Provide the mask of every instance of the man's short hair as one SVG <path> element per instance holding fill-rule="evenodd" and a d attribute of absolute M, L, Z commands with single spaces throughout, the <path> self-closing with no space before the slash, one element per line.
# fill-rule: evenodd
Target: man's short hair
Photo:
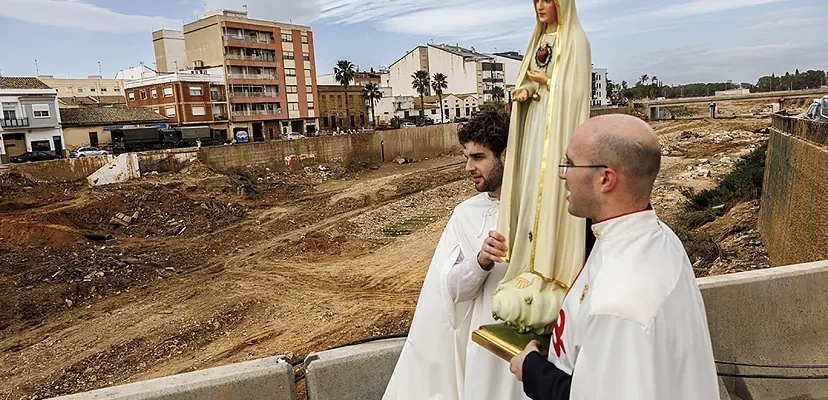
<path fill-rule="evenodd" d="M 496 157 L 500 157 L 507 146 L 509 131 L 509 119 L 504 111 L 484 110 L 464 124 L 458 130 L 458 139 L 461 145 L 471 142 L 482 144 L 487 148 L 493 152 Z"/>

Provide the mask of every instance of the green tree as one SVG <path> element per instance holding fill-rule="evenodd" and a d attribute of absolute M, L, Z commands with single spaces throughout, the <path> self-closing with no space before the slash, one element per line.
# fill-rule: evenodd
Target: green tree
<path fill-rule="evenodd" d="M 420 119 L 420 124 L 425 124 L 424 95 L 429 91 L 430 85 L 430 78 L 428 72 L 424 71 L 416 71 L 412 76 L 413 79 L 412 84 L 412 88 L 416 90 L 420 97 L 421 102 Z"/>
<path fill-rule="evenodd" d="M 376 82 L 372 82 L 365 85 L 363 89 L 362 95 L 364 100 L 370 104 L 372 125 L 375 126 L 376 125 L 375 112 L 375 104 L 381 100 L 383 96 L 381 91 L 379 90 L 379 86 Z"/>
<path fill-rule="evenodd" d="M 441 114 L 441 122 L 445 122 L 445 116 L 444 107 L 442 102 L 443 98 L 443 90 L 448 88 L 447 78 L 444 74 L 440 73 L 435 73 L 432 79 L 431 87 L 434 91 L 435 95 L 437 95 L 439 99 L 439 103 Z"/>
<path fill-rule="evenodd" d="M 346 60 L 339 60 L 334 68 L 335 79 L 340 85 L 344 86 L 346 113 L 347 122 L 351 127 L 350 119 L 350 115 L 348 97 L 348 87 L 354 79 L 356 72 L 354 64 L 350 61 Z"/>
<path fill-rule="evenodd" d="M 499 86 L 495 86 L 492 90 L 492 94 L 494 102 L 503 102 L 505 98 L 505 94 L 503 88 Z"/>

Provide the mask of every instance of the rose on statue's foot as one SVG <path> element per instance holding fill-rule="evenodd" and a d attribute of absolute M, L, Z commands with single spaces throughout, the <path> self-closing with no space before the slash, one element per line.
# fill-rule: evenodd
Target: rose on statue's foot
<path fill-rule="evenodd" d="M 550 333 L 554 327 L 566 290 L 557 284 L 546 282 L 540 277 L 530 272 L 526 272 L 512 280 L 501 284 L 494 293 L 492 301 L 493 317 L 494 319 L 503 321 L 519 333 L 531 333 L 542 335 Z"/>

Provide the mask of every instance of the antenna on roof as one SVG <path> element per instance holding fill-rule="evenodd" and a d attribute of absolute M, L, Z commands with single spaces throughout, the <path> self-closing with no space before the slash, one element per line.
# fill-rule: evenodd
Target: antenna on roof
<path fill-rule="evenodd" d="M 39 68 L 37 59 L 34 59 L 35 64 L 36 68 L 36 74 L 37 76 L 41 75 L 39 73 Z"/>

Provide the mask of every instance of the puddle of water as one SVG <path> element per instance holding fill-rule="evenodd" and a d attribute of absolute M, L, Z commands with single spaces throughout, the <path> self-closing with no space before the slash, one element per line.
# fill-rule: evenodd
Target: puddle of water
<path fill-rule="evenodd" d="M 436 221 L 438 217 L 430 215 L 426 215 L 422 216 L 418 216 L 384 228 L 381 232 L 386 236 L 391 237 L 396 237 L 407 236 L 428 225 Z"/>

